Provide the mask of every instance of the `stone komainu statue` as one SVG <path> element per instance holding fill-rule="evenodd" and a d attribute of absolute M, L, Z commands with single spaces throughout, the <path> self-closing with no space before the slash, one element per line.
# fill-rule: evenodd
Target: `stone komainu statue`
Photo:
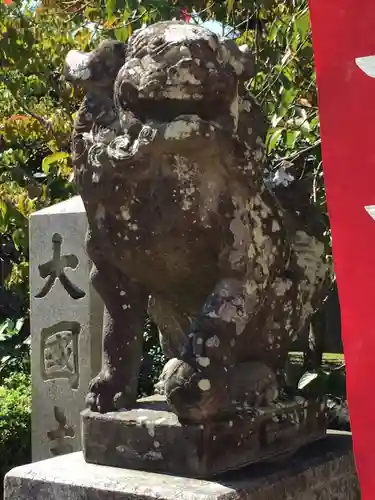
<path fill-rule="evenodd" d="M 105 42 L 89 54 L 71 51 L 66 58 L 65 74 L 71 81 L 85 89 L 86 95 L 78 113 L 72 141 L 75 179 L 86 208 L 89 224 L 87 251 L 94 264 L 91 278 L 105 305 L 103 332 L 104 353 L 102 370 L 91 384 L 87 401 L 92 410 L 102 413 L 135 407 L 142 348 L 142 329 L 148 312 L 158 326 L 163 350 L 169 359 L 157 387 L 181 422 L 192 424 L 227 418 L 239 412 L 283 403 L 287 386 L 285 367 L 291 343 L 303 331 L 313 312 L 325 298 L 330 280 L 329 269 L 324 259 L 323 228 L 307 194 L 289 172 L 278 172 L 270 178 L 265 153 L 266 121 L 256 102 L 244 85 L 255 73 L 252 54 L 198 26 L 170 21 L 157 23 L 133 33 L 127 43 Z"/>

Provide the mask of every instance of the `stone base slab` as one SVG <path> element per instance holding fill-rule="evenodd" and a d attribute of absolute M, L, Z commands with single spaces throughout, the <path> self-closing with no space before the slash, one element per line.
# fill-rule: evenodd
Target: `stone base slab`
<path fill-rule="evenodd" d="M 13 469 L 5 477 L 5 500 L 178 500 L 360 500 L 360 491 L 356 475 L 351 443 L 351 436 L 345 433 L 329 434 L 326 439 L 309 445 L 281 464 L 259 464 L 237 471 L 229 472 L 214 481 L 200 480 L 90 464 L 85 462 L 83 454 L 79 452 L 54 458 Z"/>
<path fill-rule="evenodd" d="M 82 413 L 82 440 L 85 459 L 90 463 L 200 478 L 212 477 L 227 471 L 240 468 L 255 462 L 271 459 L 283 459 L 308 443 L 326 437 L 325 415 L 322 411 L 320 401 L 309 402 L 305 400 L 286 402 L 282 405 L 275 405 L 258 409 L 256 413 L 249 411 L 240 411 L 230 419 L 198 425 L 181 424 L 175 414 L 171 412 L 162 396 L 154 396 L 138 401 L 137 409 L 101 414 L 87 410 Z"/>

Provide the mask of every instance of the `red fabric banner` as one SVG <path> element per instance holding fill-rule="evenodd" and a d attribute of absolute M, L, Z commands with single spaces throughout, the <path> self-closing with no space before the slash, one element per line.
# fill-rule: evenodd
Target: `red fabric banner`
<path fill-rule="evenodd" d="M 316 65 L 325 181 L 332 233 L 334 266 L 337 278 L 341 309 L 344 350 L 347 368 L 347 388 L 356 462 L 360 480 L 363 500 L 375 500 L 375 395 L 373 389 L 375 381 L 375 221 L 364 207 L 375 204 L 375 32 L 375 0 L 310 0 L 313 41 Z"/>

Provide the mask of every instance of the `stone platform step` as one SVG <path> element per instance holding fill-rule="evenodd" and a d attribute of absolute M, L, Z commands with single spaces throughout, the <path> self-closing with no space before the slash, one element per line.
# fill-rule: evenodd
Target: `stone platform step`
<path fill-rule="evenodd" d="M 309 445 L 281 465 L 256 465 L 234 472 L 227 473 L 214 481 L 200 480 L 91 464 L 85 462 L 82 453 L 78 452 L 15 468 L 5 476 L 5 500 L 157 500 L 360 500 L 360 492 L 352 452 L 351 435 L 346 433 L 330 433 L 326 439 Z"/>

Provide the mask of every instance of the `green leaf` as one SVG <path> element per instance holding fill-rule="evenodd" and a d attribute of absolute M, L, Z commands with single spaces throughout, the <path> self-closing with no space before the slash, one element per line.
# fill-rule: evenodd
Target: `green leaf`
<path fill-rule="evenodd" d="M 24 248 L 27 240 L 24 228 L 18 227 L 12 234 L 12 238 L 15 245 L 18 250 L 20 250 Z"/>
<path fill-rule="evenodd" d="M 305 39 L 310 29 L 310 18 L 308 9 L 306 9 L 306 10 L 296 17 L 294 26 L 298 31 L 301 37 L 301 39 Z"/>
<path fill-rule="evenodd" d="M 18 333 L 19 333 L 22 328 L 24 324 L 25 319 L 26 318 L 22 317 L 18 319 L 17 320 L 15 326 L 15 332 Z"/>
<path fill-rule="evenodd" d="M 301 134 L 300 131 L 296 130 L 288 130 L 286 134 L 286 144 L 288 149 L 294 149 L 296 141 L 300 135 Z"/>
<path fill-rule="evenodd" d="M 100 11 L 96 8 L 92 7 L 88 7 L 84 10 L 84 14 L 89 20 L 93 21 L 99 14 L 100 16 Z"/>
<path fill-rule="evenodd" d="M 226 4 L 227 6 L 227 15 L 230 15 L 232 13 L 234 6 L 234 0 L 227 0 Z"/>
<path fill-rule="evenodd" d="M 5 201 L 0 199 L 0 216 L 4 219 L 6 216 L 8 211 L 8 207 Z"/>
<path fill-rule="evenodd" d="M 278 22 L 274 22 L 269 32 L 268 36 L 268 40 L 271 42 L 271 41 L 275 41 L 277 36 L 279 32 L 279 29 L 280 27 Z"/>
<path fill-rule="evenodd" d="M 298 93 L 298 89 L 291 87 L 293 88 L 291 88 L 287 90 L 283 90 L 282 94 L 281 105 L 278 111 L 279 116 L 284 117 L 286 113 L 290 110 L 290 106 L 291 106 L 295 98 Z"/>
<path fill-rule="evenodd" d="M 115 31 L 115 36 L 118 41 L 125 42 L 129 37 L 129 30 L 128 26 L 125 26 L 121 28 L 117 28 Z"/>
<path fill-rule="evenodd" d="M 44 158 L 42 162 L 42 169 L 45 174 L 48 174 L 50 169 L 53 164 L 70 156 L 69 155 L 69 154 L 65 152 L 58 152 Z"/>
<path fill-rule="evenodd" d="M 23 326 L 25 320 L 22 316 L 21 318 L 19 318 L 15 321 L 9 318 L 6 319 L 0 326 L 0 334 L 1 340 L 3 340 L 11 336 L 19 333 Z"/>
<path fill-rule="evenodd" d="M 10 320 L 8 317 L 0 326 L 0 336 L 3 336 L 6 331 L 9 328 Z"/>
<path fill-rule="evenodd" d="M 304 373 L 298 383 L 298 389 L 301 390 L 305 388 L 306 386 L 310 385 L 313 381 L 317 379 L 319 375 L 318 372 L 314 372 L 308 371 L 305 373 Z"/>
<path fill-rule="evenodd" d="M 107 20 L 109 20 L 113 18 L 115 14 L 116 8 L 116 0 L 106 0 L 106 6 Z"/>
<path fill-rule="evenodd" d="M 283 133 L 284 128 L 280 127 L 279 127 L 275 129 L 274 130 L 268 138 L 267 141 L 267 150 L 269 154 L 277 145 L 282 133 Z"/>

